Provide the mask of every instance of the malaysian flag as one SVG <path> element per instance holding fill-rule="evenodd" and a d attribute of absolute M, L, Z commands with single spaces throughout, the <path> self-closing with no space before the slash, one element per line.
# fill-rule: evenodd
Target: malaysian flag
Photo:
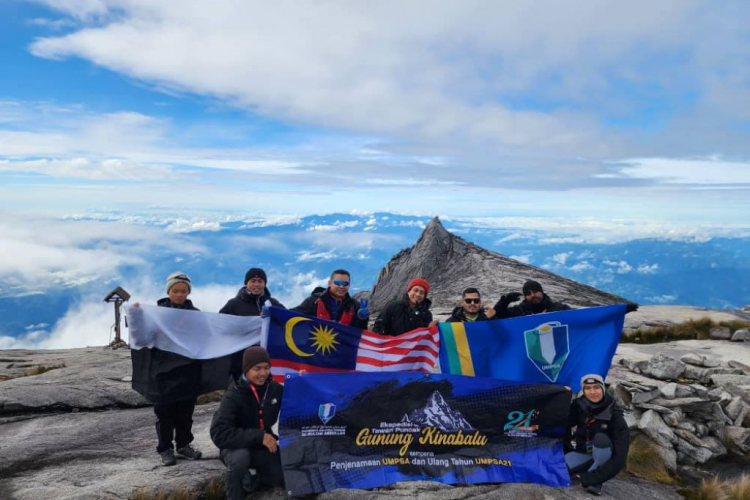
<path fill-rule="evenodd" d="M 439 335 L 437 327 L 413 330 L 396 337 L 386 336 L 272 306 L 269 310 L 270 320 L 266 342 L 266 347 L 271 359 L 273 378 L 281 383 L 287 373 L 296 373 L 302 370 L 309 372 L 394 371 L 415 371 L 432 372 L 437 364 L 439 353 Z"/>

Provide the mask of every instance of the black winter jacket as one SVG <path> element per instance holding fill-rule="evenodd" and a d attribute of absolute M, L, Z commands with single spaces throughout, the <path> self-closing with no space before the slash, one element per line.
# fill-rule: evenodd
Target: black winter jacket
<path fill-rule="evenodd" d="M 496 316 L 492 319 L 502 319 L 557 311 L 570 310 L 570 306 L 560 302 L 554 302 L 544 293 L 543 299 L 541 303 L 537 304 L 533 304 L 525 300 L 515 306 L 503 308 L 499 300 L 495 306 Z"/>
<path fill-rule="evenodd" d="M 458 306 L 453 310 L 451 316 L 445 321 L 450 322 L 466 322 L 466 314 L 462 306 Z M 484 308 L 480 308 L 478 312 L 477 318 L 472 321 L 486 321 L 491 318 L 487 318 Z"/>
<path fill-rule="evenodd" d="M 265 433 L 272 434 L 271 429 L 278 419 L 283 393 L 283 386 L 269 378 L 262 388 L 258 388 L 258 394 L 263 404 L 263 417 L 265 430 L 260 429 L 259 420 L 259 404 L 248 383 L 242 379 L 230 385 L 212 419 L 210 430 L 210 436 L 214 444 L 220 449 L 247 449 L 261 447 Z"/>
<path fill-rule="evenodd" d="M 352 310 L 352 321 L 350 326 L 362 329 L 367 329 L 369 320 L 369 316 L 363 319 L 359 318 L 358 314 L 360 307 L 359 303 L 347 293 L 338 308 L 335 315 L 331 312 L 330 302 L 334 300 L 330 294 L 328 289 L 318 294 L 313 294 L 292 310 L 311 316 L 317 317 L 318 302 L 322 300 L 325 307 L 332 321 L 340 322 L 341 318 L 345 311 Z"/>
<path fill-rule="evenodd" d="M 566 453 L 573 450 L 571 443 L 575 442 L 576 446 L 575 451 L 586 453 L 586 443 L 593 440 L 594 435 L 601 432 L 606 434 L 612 442 L 612 457 L 602 466 L 591 472 L 585 472 L 581 474 L 581 482 L 583 486 L 600 484 L 614 477 L 625 465 L 628 453 L 630 440 L 628 427 L 623 415 L 623 411 L 609 394 L 605 394 L 604 400 L 598 405 L 591 406 L 582 396 L 573 400 L 571 404 L 564 447 Z"/>
<path fill-rule="evenodd" d="M 203 390 L 201 386 L 201 361 L 192 359 L 178 354 L 156 348 L 144 348 L 131 351 L 131 355 L 133 367 L 133 376 L 132 385 L 135 390 L 142 394 L 150 401 L 154 403 L 169 403 L 196 398 Z M 173 304 L 169 298 L 165 297 L 157 301 L 156 306 L 199 311 L 188 298 L 183 305 Z"/>
<path fill-rule="evenodd" d="M 230 299 L 221 309 L 218 313 L 240 316 L 260 316 L 261 312 L 266 300 L 270 300 L 273 306 L 285 308 L 279 301 L 272 297 L 270 291 L 266 287 L 263 294 L 258 296 L 251 296 L 246 287 L 241 287 L 234 298 Z"/>
<path fill-rule="evenodd" d="M 263 294 L 258 296 L 253 296 L 248 292 L 246 287 L 241 287 L 234 298 L 230 299 L 222 308 L 218 313 L 240 316 L 260 316 L 264 305 L 269 299 L 273 306 L 285 308 L 279 301 L 272 297 L 270 292 L 266 286 Z M 244 350 L 233 353 L 230 357 L 230 373 L 234 381 L 238 380 L 242 373 L 241 367 Z"/>
<path fill-rule="evenodd" d="M 403 298 L 392 301 L 388 303 L 377 319 L 374 326 L 373 331 L 385 335 L 392 336 L 396 336 L 421 327 L 427 327 L 432 321 L 432 314 L 429 309 L 431 305 L 431 301 L 426 298 L 414 309 L 410 309 L 408 295 L 404 294 Z"/>

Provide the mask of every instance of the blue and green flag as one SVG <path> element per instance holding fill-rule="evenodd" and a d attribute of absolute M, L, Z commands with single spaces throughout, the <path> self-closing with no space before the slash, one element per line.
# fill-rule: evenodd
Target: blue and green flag
<path fill-rule="evenodd" d="M 610 366 L 622 331 L 626 309 L 624 303 L 610 306 L 570 310 L 501 320 L 466 323 L 440 323 L 440 359 L 442 373 L 488 377 L 505 380 L 532 382 L 549 382 L 569 386 L 575 391 L 579 390 L 580 378 L 587 374 L 595 373 L 605 377 Z"/>

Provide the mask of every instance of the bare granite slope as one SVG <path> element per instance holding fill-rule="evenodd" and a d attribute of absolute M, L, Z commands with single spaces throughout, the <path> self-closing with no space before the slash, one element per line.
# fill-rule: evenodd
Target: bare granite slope
<path fill-rule="evenodd" d="M 488 303 L 493 304 L 503 294 L 513 291 L 520 291 L 524 282 L 529 279 L 540 281 L 546 293 L 556 301 L 561 301 L 573 306 L 583 307 L 628 302 L 622 298 L 485 249 L 448 232 L 436 216 L 425 229 L 414 246 L 401 251 L 392 258 L 380 272 L 371 296 L 371 310 L 379 311 L 390 301 L 403 295 L 410 279 L 423 276 L 432 286 L 430 296 L 433 301 L 432 312 L 440 314 L 453 308 L 463 289 L 473 286 L 478 288 Z"/>

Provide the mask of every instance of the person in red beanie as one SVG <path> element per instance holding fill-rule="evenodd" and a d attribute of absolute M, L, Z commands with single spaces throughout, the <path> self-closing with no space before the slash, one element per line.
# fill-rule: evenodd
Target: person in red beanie
<path fill-rule="evenodd" d="M 430 310 L 431 302 L 427 297 L 431 286 L 424 278 L 414 278 L 408 284 L 406 293 L 402 298 L 389 302 L 376 320 L 373 330 L 377 333 L 392 336 L 396 336 L 418 328 L 422 328 L 434 325 L 437 321 L 433 321 Z"/>

